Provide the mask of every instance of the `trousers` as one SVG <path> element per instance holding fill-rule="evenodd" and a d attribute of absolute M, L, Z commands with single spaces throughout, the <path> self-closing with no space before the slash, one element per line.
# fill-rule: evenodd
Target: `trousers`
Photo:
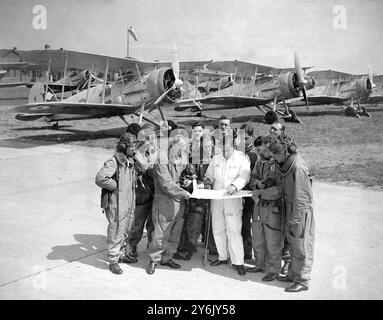
<path fill-rule="evenodd" d="M 213 207 L 212 205 L 212 226 L 214 238 L 218 253 L 218 260 L 226 260 L 229 253 L 232 264 L 239 265 L 244 265 L 244 256 L 243 241 L 241 233 L 242 223 L 242 207 L 232 212 L 224 209 L 224 201 L 220 201 L 218 204 L 217 201 Z"/>

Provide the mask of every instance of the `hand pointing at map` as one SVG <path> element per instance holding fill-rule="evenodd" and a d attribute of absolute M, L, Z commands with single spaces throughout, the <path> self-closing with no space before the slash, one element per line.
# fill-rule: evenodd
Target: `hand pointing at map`
<path fill-rule="evenodd" d="M 230 195 L 234 194 L 237 190 L 236 185 L 235 187 L 232 183 L 227 189 L 226 192 L 229 196 Z"/>

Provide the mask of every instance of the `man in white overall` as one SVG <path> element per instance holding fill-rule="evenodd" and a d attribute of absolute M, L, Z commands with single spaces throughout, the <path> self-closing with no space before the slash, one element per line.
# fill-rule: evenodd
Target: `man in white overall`
<path fill-rule="evenodd" d="M 232 198 L 234 199 L 215 200 L 211 200 L 212 226 L 214 238 L 219 255 L 217 259 L 210 264 L 213 266 L 217 266 L 228 263 L 228 250 L 233 267 L 237 269 L 238 275 L 245 275 L 243 239 L 241 234 L 242 222 L 242 198 Z M 233 149 L 233 136 L 229 133 L 227 134 L 225 129 L 220 127 L 221 131 L 216 140 L 216 147 L 220 149 L 211 161 L 205 175 L 206 180 L 211 182 L 214 190 L 220 190 L 225 189 L 228 195 L 231 195 L 245 187 L 250 180 L 250 160 L 241 152 Z M 219 123 L 219 127 L 230 126 L 230 119 L 221 119 Z"/>

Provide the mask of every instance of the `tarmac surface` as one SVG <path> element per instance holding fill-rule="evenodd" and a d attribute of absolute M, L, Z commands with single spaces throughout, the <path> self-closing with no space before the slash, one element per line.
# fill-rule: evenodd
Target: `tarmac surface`
<path fill-rule="evenodd" d="M 2 139 L 0 143 L 0 216 L 0 299 L 191 299 L 221 299 L 244 300 L 273 299 L 383 299 L 383 214 L 383 191 L 314 181 L 314 211 L 316 222 L 316 240 L 312 280 L 309 291 L 298 293 L 285 293 L 284 288 L 289 285 L 276 281 L 266 283 L 261 281 L 263 274 L 248 274 L 242 278 L 228 265 L 216 267 L 202 266 L 203 249 L 201 244 L 191 261 L 181 261 L 182 268 L 177 270 L 159 266 L 154 275 L 146 275 L 145 268 L 149 261 L 146 251 L 147 237 L 143 238 L 138 247 L 138 264 L 121 265 L 124 272 L 121 276 L 110 273 L 106 259 L 106 231 L 107 221 L 99 208 L 100 190 L 94 183 L 95 174 L 104 162 L 111 154 L 111 150 L 63 144 L 45 145 Z"/>

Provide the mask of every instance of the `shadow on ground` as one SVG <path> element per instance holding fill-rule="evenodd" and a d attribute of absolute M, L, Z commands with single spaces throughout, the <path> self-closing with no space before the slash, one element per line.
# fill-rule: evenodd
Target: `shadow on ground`
<path fill-rule="evenodd" d="M 61 128 L 52 132 L 47 134 L 29 135 L 22 136 L 14 138 L 4 139 L 0 141 L 0 147 L 7 147 L 19 149 L 30 148 L 35 147 L 34 144 L 38 146 L 45 145 L 51 145 L 83 141 L 92 141 L 102 139 L 112 138 L 117 139 L 126 128 L 124 127 L 120 127 L 118 128 L 106 129 L 95 131 L 82 130 L 66 128 Z M 19 131 L 40 131 L 48 128 L 43 127 L 29 129 L 25 128 L 12 129 Z"/>
<path fill-rule="evenodd" d="M 50 260 L 64 260 L 70 262 L 77 261 L 97 268 L 104 269 L 108 269 L 108 263 L 106 259 L 106 254 L 100 255 L 101 252 L 106 252 L 106 236 L 102 235 L 90 234 L 75 234 L 74 238 L 77 242 L 76 244 L 66 245 L 61 245 L 52 247 L 51 252 L 46 256 Z"/>
<path fill-rule="evenodd" d="M 253 281 L 261 284 L 274 286 L 284 288 L 290 285 L 275 280 L 271 282 L 265 282 L 260 279 L 266 274 L 260 273 L 248 273 L 244 276 L 240 276 L 234 268 L 229 265 L 221 265 L 217 267 L 210 266 L 210 262 L 214 261 L 217 257 L 217 255 L 208 255 L 208 259 L 205 265 L 203 263 L 205 255 L 203 244 L 199 242 L 197 252 L 194 253 L 190 261 L 172 259 L 177 263 L 181 265 L 181 268 L 177 269 L 172 269 L 166 266 L 157 265 L 155 273 L 152 275 L 148 275 L 148 277 L 154 277 L 163 270 L 171 270 L 177 275 L 181 272 L 189 272 L 195 269 L 202 269 L 209 273 L 215 274 L 216 275 L 230 278 L 241 281 Z M 138 255 L 138 262 L 134 264 L 130 264 L 127 266 L 143 269 L 143 273 L 150 262 L 146 249 L 147 240 L 146 240 L 140 242 L 137 249 Z M 253 260 L 245 262 L 248 267 L 253 266 L 255 262 Z"/>
<path fill-rule="evenodd" d="M 78 242 L 74 244 L 53 246 L 47 257 L 50 260 L 64 260 L 69 263 L 75 261 L 97 268 L 104 270 L 108 270 L 109 266 L 107 259 L 106 236 L 94 234 L 74 234 L 74 239 Z M 275 280 L 271 282 L 265 282 L 260 279 L 266 274 L 260 273 L 248 273 L 244 276 L 240 276 L 234 268 L 229 265 L 221 265 L 217 267 L 210 266 L 210 262 L 215 260 L 217 256 L 209 255 L 206 264 L 203 264 L 204 258 L 204 249 L 202 244 L 198 244 L 198 251 L 194 253 L 192 259 L 188 261 L 182 260 L 173 260 L 182 266 L 172 271 L 176 273 L 183 272 L 188 272 L 198 268 L 213 274 L 230 278 L 241 281 L 252 281 L 263 284 L 284 288 L 290 285 Z M 142 269 L 142 272 L 146 272 L 145 270 L 149 263 L 149 257 L 146 250 L 147 244 L 147 238 L 145 234 L 137 247 L 138 259 L 137 263 L 125 265 L 120 264 L 122 268 L 130 267 Z M 173 270 L 169 267 L 158 264 L 156 272 L 148 277 L 154 277 L 163 270 Z M 246 261 L 246 265 L 250 266 L 254 265 L 254 260 Z"/>

